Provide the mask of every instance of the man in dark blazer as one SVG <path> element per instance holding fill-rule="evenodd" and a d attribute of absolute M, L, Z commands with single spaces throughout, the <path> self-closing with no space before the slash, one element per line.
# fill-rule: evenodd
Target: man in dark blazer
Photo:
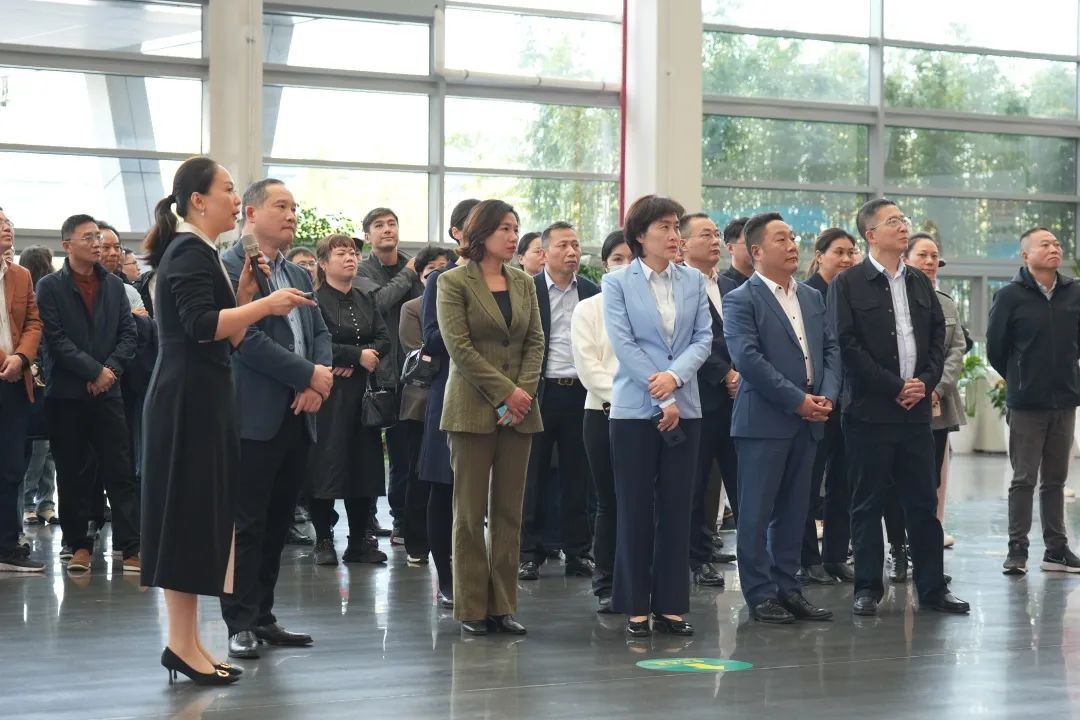
<path fill-rule="evenodd" d="M 258 644 L 301 646 L 313 643 L 309 635 L 284 631 L 273 614 L 274 596 L 281 555 L 307 469 L 308 451 L 316 439 L 315 415 L 332 388 L 332 357 L 328 330 L 318 307 L 303 307 L 284 317 L 269 317 L 249 327 L 244 340 L 232 357 L 241 437 L 240 471 L 233 492 L 236 533 L 234 591 L 221 599 L 222 615 L 229 629 L 229 656 L 244 658 L 258 657 Z M 309 272 L 285 259 L 283 252 L 294 239 L 297 207 L 292 195 L 280 180 L 264 179 L 253 184 L 243 193 L 244 233 L 253 235 L 271 267 L 270 290 L 292 287 L 309 292 L 312 288 Z M 223 262 L 235 289 L 246 259 L 242 241 L 223 252 Z"/>
<path fill-rule="evenodd" d="M 101 491 L 95 480 L 95 470 L 100 473 L 112 510 L 113 543 L 124 555 L 124 572 L 140 573 L 139 495 L 130 457 L 124 408 L 119 381 L 136 352 L 137 332 L 122 281 L 100 265 L 102 237 L 95 219 L 87 215 L 74 215 L 65 221 L 60 234 L 68 256 L 60 271 L 43 277 L 37 285 L 37 302 L 45 333 L 45 407 L 50 445 L 56 464 L 61 523 L 65 541 L 74 554 L 68 562 L 68 572 L 89 572 L 94 541 L 86 532 Z"/>
<path fill-rule="evenodd" d="M 400 376 L 404 358 L 399 337 L 401 307 L 405 302 L 422 296 L 423 290 L 415 260 L 399 251 L 399 222 L 396 214 L 391 208 L 380 207 L 370 210 L 362 221 L 365 242 L 371 247 L 371 253 L 360 263 L 354 286 L 372 296 L 387 325 L 391 340 L 391 351 L 381 359 L 376 375 L 379 382 L 384 388 L 400 393 Z M 381 536 L 391 535 L 391 544 L 404 544 L 401 528 L 404 521 L 405 503 L 410 467 L 408 438 L 405 424 L 396 424 L 385 431 L 385 443 L 389 464 L 389 477 L 387 499 L 393 520 L 393 531 L 384 530 L 376 518 L 376 499 L 372 499 L 371 518 L 372 531 Z"/>
<path fill-rule="evenodd" d="M 826 323 L 824 300 L 818 292 L 793 280 L 798 268 L 798 248 L 791 228 L 778 213 L 762 213 L 750 219 L 743 230 L 756 271 L 746 283 L 724 296 L 725 333 L 731 355 L 742 376 L 733 411 L 731 432 L 739 454 L 739 511 L 738 548 L 740 581 L 752 617 L 757 621 L 782 624 L 800 620 L 830 620 L 833 612 L 812 606 L 802 594 L 798 571 L 805 518 L 808 511 L 810 478 L 816 449 L 825 422 L 840 392 L 840 357 L 835 335 Z"/>
<path fill-rule="evenodd" d="M 717 279 L 718 285 L 722 294 L 726 294 L 743 284 L 754 272 L 753 262 L 746 248 L 744 227 L 749 218 L 745 217 L 736 217 L 729 221 L 723 232 L 724 241 L 730 256 L 730 266 L 721 273 Z"/>
<path fill-rule="evenodd" d="M 970 605 L 952 595 L 943 572 L 943 530 L 936 516 L 936 476 L 931 429 L 931 390 L 937 386 L 943 372 L 945 325 L 943 313 L 932 284 L 920 271 L 904 265 L 901 258 L 906 249 L 911 223 L 891 200 L 880 198 L 864 203 L 857 215 L 857 227 L 869 248 L 867 259 L 836 277 L 829 289 L 828 313 L 840 345 L 844 369 L 842 418 L 852 499 L 852 541 L 855 557 L 854 614 L 875 615 L 884 591 L 882 576 L 884 553 L 881 524 L 885 499 L 894 485 L 904 509 L 920 606 L 951 613 L 968 613 Z"/>
<path fill-rule="evenodd" d="M 680 234 L 684 243 L 684 256 L 687 265 L 700 271 L 705 277 L 713 335 L 711 354 L 698 371 L 699 392 L 702 409 L 701 438 L 699 446 L 699 464 L 695 481 L 691 520 L 690 559 L 694 582 L 703 586 L 724 587 L 724 576 L 712 565 L 714 561 L 730 562 L 736 558 L 714 550 L 715 517 L 706 520 L 707 493 L 714 463 L 719 467 L 721 478 L 733 511 L 737 513 L 738 500 L 737 479 L 738 466 L 736 450 L 730 432 L 733 399 L 740 377 L 733 367 L 723 333 L 722 302 L 717 265 L 720 258 L 721 233 L 706 212 L 684 215 L 680 220 Z"/>
<path fill-rule="evenodd" d="M 545 340 L 545 348 L 538 398 L 544 429 L 534 437 L 530 455 L 523 511 L 519 579 L 535 580 L 546 557 L 540 519 L 545 479 L 550 474 L 552 451 L 558 446 L 560 493 L 561 535 L 566 575 L 592 577 L 594 567 L 591 557 L 591 540 L 587 512 L 588 477 L 582 431 L 586 391 L 577 376 L 571 345 L 571 318 L 578 301 L 594 296 L 600 291 L 594 282 L 577 275 L 581 254 L 579 239 L 571 223 L 559 221 L 546 228 L 540 236 L 547 259 L 546 268 L 534 277 Z"/>

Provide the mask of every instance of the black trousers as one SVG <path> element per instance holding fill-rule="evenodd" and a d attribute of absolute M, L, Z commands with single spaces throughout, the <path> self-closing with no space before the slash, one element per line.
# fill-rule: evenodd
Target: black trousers
<path fill-rule="evenodd" d="M 887 500 L 884 511 L 884 519 L 887 539 L 891 547 L 899 547 L 906 544 L 905 524 L 904 511 L 894 487 Z M 949 429 L 933 430 L 935 461 L 936 465 L 935 488 L 940 487 L 942 467 L 944 463 L 945 453 L 948 443 Z"/>
<path fill-rule="evenodd" d="M 23 506 L 21 488 L 27 464 L 26 441 L 30 415 L 30 404 L 21 377 L 19 382 L 11 383 L 0 381 L 0 557 L 15 550 L 22 527 L 21 521 Z"/>
<path fill-rule="evenodd" d="M 544 424 L 544 431 L 533 436 L 523 505 L 520 561 L 542 563 L 546 558 L 541 525 L 542 490 L 545 476 L 550 472 L 552 455 L 557 445 L 559 463 L 561 527 L 562 548 L 567 558 L 590 556 L 591 546 L 587 515 L 588 473 L 586 464 L 581 461 L 585 456 L 583 436 L 584 405 L 586 392 L 579 382 L 569 386 L 560 385 L 545 380 L 545 388 L 540 409 Z"/>
<path fill-rule="evenodd" d="M 94 518 L 101 501 L 101 491 L 94 474 L 101 478 L 112 509 L 113 546 L 120 550 L 125 558 L 138 554 L 140 543 L 140 496 L 130 457 L 124 408 L 121 396 L 103 398 L 67 399 L 46 398 L 45 406 L 50 444 L 56 466 L 60 518 L 65 543 L 75 551 L 93 549 L 93 539 L 88 536 L 88 522 Z"/>
<path fill-rule="evenodd" d="M 946 589 L 943 573 L 943 531 L 936 517 L 936 482 L 934 478 L 933 439 L 929 423 L 866 423 L 844 415 L 843 423 L 852 497 L 852 532 L 855 563 L 855 596 L 870 595 L 880 599 L 884 592 L 883 578 L 884 548 L 881 526 L 884 507 L 890 491 L 894 486 L 904 511 L 914 567 L 914 580 L 921 603 L 935 601 Z"/>
<path fill-rule="evenodd" d="M 389 462 L 389 476 L 387 496 L 394 527 L 400 527 L 405 521 L 405 505 L 409 478 L 413 463 L 410 458 L 410 447 L 409 432 L 404 422 L 399 422 L 384 431 L 386 450 Z M 378 498 L 372 498 L 372 513 L 374 514 Z"/>
<path fill-rule="evenodd" d="M 351 536 L 356 535 L 358 545 L 366 539 L 369 520 L 370 497 L 352 497 L 343 499 L 349 526 L 350 545 L 352 543 Z M 317 540 L 331 539 L 333 535 L 333 527 L 335 522 L 334 499 L 312 498 L 309 501 L 309 513 L 312 524 L 316 532 Z M 352 527 L 353 523 L 357 524 L 356 528 Z"/>
<path fill-rule="evenodd" d="M 583 418 L 583 440 L 596 494 L 596 511 L 594 525 L 593 556 L 595 563 L 592 585 L 594 594 L 599 597 L 608 597 L 612 594 L 617 530 L 617 510 L 608 416 L 603 411 L 586 409 Z"/>
<path fill-rule="evenodd" d="M 669 448 L 651 420 L 613 420 L 609 421 L 617 504 L 618 521 L 612 610 L 632 616 L 653 613 L 681 615 L 689 611 L 689 523 L 701 420 L 681 420 L 680 425 L 687 437 L 686 443 Z"/>
<path fill-rule="evenodd" d="M 427 535 L 431 556 L 436 569 L 439 588 L 447 595 L 453 595 L 453 580 L 451 560 L 452 548 L 453 504 L 453 485 L 441 483 L 422 483 L 428 486 L 427 515 Z"/>
<path fill-rule="evenodd" d="M 808 512 L 801 555 L 801 563 L 804 568 L 825 563 L 846 563 L 851 534 L 851 497 L 848 482 L 843 433 L 839 413 L 835 412 L 825 424 L 823 440 L 818 443 L 811 479 L 810 494 L 810 511 Z M 818 543 L 815 521 L 819 507 L 822 511 L 824 533 L 821 548 Z M 824 503 L 820 501 L 822 483 L 825 487 Z"/>
<path fill-rule="evenodd" d="M 236 535 L 234 592 L 221 598 L 222 615 L 227 625 L 230 636 L 242 631 L 277 622 L 273 612 L 275 588 L 280 569 L 281 557 L 301 487 L 305 479 L 310 442 L 304 415 L 295 415 L 288 409 L 277 434 L 271 441 L 241 440 L 240 464 L 233 495 Z"/>
<path fill-rule="evenodd" d="M 730 403 L 722 409 L 704 412 L 701 421 L 701 439 L 699 444 L 697 469 L 694 480 L 693 502 L 690 521 L 690 561 L 692 566 L 711 561 L 715 529 L 706 520 L 706 500 L 713 462 L 717 463 L 728 499 L 737 524 L 738 516 L 738 458 L 734 442 L 730 434 L 731 412 Z"/>
<path fill-rule="evenodd" d="M 403 518 L 401 518 L 401 530 L 404 535 L 407 554 L 414 557 L 427 557 L 429 550 L 426 527 L 427 504 L 430 492 L 429 483 L 420 481 L 418 474 L 420 457 L 424 433 L 424 422 L 412 420 L 398 421 L 403 427 L 407 444 L 408 471 Z"/>

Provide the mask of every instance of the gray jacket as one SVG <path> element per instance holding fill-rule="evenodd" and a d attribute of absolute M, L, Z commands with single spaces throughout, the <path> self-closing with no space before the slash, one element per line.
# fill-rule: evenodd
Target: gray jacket
<path fill-rule="evenodd" d="M 932 429 L 936 430 L 957 427 L 966 424 L 966 415 L 963 402 L 959 392 L 958 385 L 966 347 L 965 337 L 959 321 L 958 309 L 954 300 L 947 294 L 938 289 L 937 293 L 944 316 L 946 328 L 944 345 L 945 349 L 945 360 L 941 380 L 935 389 L 941 400 L 941 415 L 932 418 Z"/>

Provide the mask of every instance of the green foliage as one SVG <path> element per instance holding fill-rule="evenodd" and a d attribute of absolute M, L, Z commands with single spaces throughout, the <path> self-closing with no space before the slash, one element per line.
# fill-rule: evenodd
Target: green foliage
<path fill-rule="evenodd" d="M 970 354 L 965 357 L 959 379 L 958 386 L 964 400 L 965 411 L 968 417 L 975 417 L 976 411 L 976 396 L 972 389 L 972 385 L 978 380 L 986 378 L 988 370 L 986 362 L 982 356 L 975 354 Z"/>
<path fill-rule="evenodd" d="M 322 214 L 315 208 L 305 206 L 300 208 L 297 213 L 297 226 L 293 246 L 314 248 L 318 241 L 331 233 L 342 233 L 353 236 L 357 227 L 354 221 L 339 213 L 332 213 Z"/>
<path fill-rule="evenodd" d="M 602 278 L 604 272 L 602 268 L 591 264 L 584 264 L 579 267 L 578 274 L 581 276 L 585 277 L 599 285 L 601 284 Z"/>
<path fill-rule="evenodd" d="M 998 410 L 1003 417 L 1006 411 L 1007 391 L 1007 385 L 1005 379 L 999 379 L 992 385 L 988 391 L 988 396 L 994 408 Z"/>

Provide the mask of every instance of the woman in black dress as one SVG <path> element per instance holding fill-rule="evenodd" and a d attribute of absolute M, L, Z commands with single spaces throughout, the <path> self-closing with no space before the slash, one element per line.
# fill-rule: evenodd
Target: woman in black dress
<path fill-rule="evenodd" d="M 155 304 L 160 350 L 145 402 L 142 498 L 142 585 L 164 588 L 170 635 L 160 661 L 174 679 L 178 671 L 200 684 L 227 684 L 236 680 L 241 670 L 217 662 L 203 646 L 198 635 L 197 595 L 219 596 L 232 590 L 233 519 L 229 488 L 238 461 L 239 445 L 230 352 L 243 341 L 247 327 L 270 315 L 287 315 L 294 307 L 315 304 L 296 290 L 286 288 L 254 301 L 257 287 L 249 264 L 245 266 L 235 295 L 219 259 L 213 239 L 234 227 L 241 203 L 229 173 L 208 157 L 195 157 L 184 162 L 175 175 L 172 194 L 156 204 L 155 223 L 144 243 L 156 275 Z M 259 269 L 270 274 L 264 258 Z"/>
<path fill-rule="evenodd" d="M 347 235 L 333 234 L 321 240 L 316 249 L 318 268 L 316 296 L 331 338 L 335 379 L 335 389 L 317 414 L 318 443 L 311 449 L 309 460 L 309 513 L 317 534 L 314 558 L 315 564 L 337 566 L 338 560 L 333 540 L 333 508 L 335 499 L 344 499 L 350 527 L 349 543 L 342 558 L 345 562 L 381 563 L 387 559 L 368 530 L 371 500 L 385 494 L 384 464 L 380 428 L 364 427 L 361 422 L 361 407 L 369 376 L 377 367 L 380 359 L 391 347 L 386 325 L 372 298 L 353 287 L 359 261 L 355 241 Z"/>

